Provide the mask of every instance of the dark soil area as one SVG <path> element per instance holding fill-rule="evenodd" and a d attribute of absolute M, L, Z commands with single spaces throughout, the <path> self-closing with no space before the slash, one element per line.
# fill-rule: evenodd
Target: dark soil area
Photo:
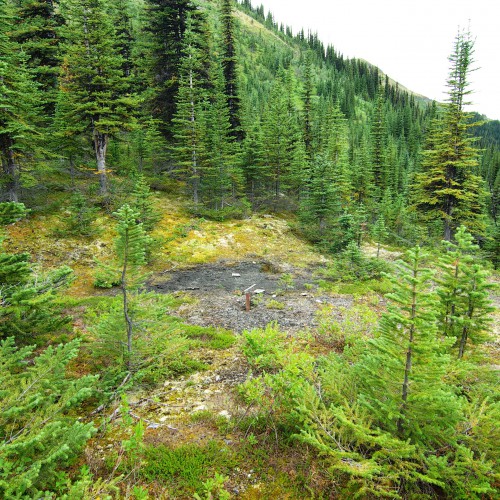
<path fill-rule="evenodd" d="M 158 293 L 187 292 L 196 299 L 194 303 L 184 305 L 177 313 L 190 323 L 205 326 L 217 326 L 238 332 L 255 328 L 263 328 L 270 322 L 275 321 L 286 330 L 292 332 L 314 327 L 317 323 L 315 318 L 317 310 L 326 305 L 331 305 L 335 308 L 352 306 L 351 297 L 341 296 L 333 297 L 320 292 L 314 284 L 313 269 L 284 268 L 268 262 L 228 262 L 222 261 L 214 264 L 204 265 L 185 270 L 172 272 L 158 278 L 148 287 Z M 246 312 L 244 290 L 253 285 L 257 285 L 252 290 L 250 311 Z M 292 281 L 283 279 L 284 272 L 291 277 Z M 261 293 L 253 293 L 258 289 Z"/>
<path fill-rule="evenodd" d="M 285 287 L 281 280 L 284 273 L 292 275 L 294 289 L 303 290 L 306 283 L 313 283 L 312 270 L 284 270 L 278 265 L 268 262 L 233 262 L 221 261 L 214 264 L 207 264 L 188 269 L 170 272 L 165 277 L 157 278 L 149 287 L 159 293 L 168 293 L 176 291 L 187 291 L 194 290 L 202 292 L 221 291 L 239 293 L 254 285 L 254 289 L 262 289 L 269 294 Z"/>

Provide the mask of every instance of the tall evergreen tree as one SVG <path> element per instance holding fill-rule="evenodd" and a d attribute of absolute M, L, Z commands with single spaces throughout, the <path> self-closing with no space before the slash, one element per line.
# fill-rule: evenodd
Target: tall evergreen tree
<path fill-rule="evenodd" d="M 338 105 L 334 105 L 329 111 L 326 120 L 326 131 L 327 135 L 326 144 L 326 150 L 328 157 L 333 164 L 335 175 L 335 181 L 342 206 L 345 208 L 352 202 L 353 192 L 353 185 L 352 187 L 353 175 L 348 156 L 349 148 L 347 122 Z"/>
<path fill-rule="evenodd" d="M 304 142 L 309 158 L 311 158 L 312 138 L 312 107 L 313 87 L 312 64 L 312 55 L 310 51 L 306 55 L 304 73 L 303 92 L 304 112 L 303 110 L 304 136 Z"/>
<path fill-rule="evenodd" d="M 351 174 L 351 184 L 352 186 L 354 199 L 359 203 L 363 203 L 367 206 L 369 206 L 372 199 L 374 190 L 373 185 L 373 175 L 368 143 L 366 136 L 362 136 L 361 141 L 358 146 L 350 147 L 353 152 L 353 162 L 354 166 L 353 171 Z"/>
<path fill-rule="evenodd" d="M 483 215 L 484 191 L 483 182 L 478 173 L 478 151 L 470 134 L 470 116 L 466 112 L 467 96 L 471 94 L 469 76 L 473 62 L 474 42 L 469 33 L 459 32 L 456 38 L 453 52 L 450 57 L 451 67 L 448 83 L 448 99 L 442 118 L 435 120 L 427 140 L 427 147 L 422 154 L 421 171 L 415 177 L 413 189 L 413 203 L 424 221 L 442 221 L 444 239 L 450 242 L 459 224 L 464 224 L 474 233 L 479 234 L 484 231 L 484 219 Z"/>
<path fill-rule="evenodd" d="M 135 52 L 136 38 L 136 34 L 134 28 L 134 22 L 132 8 L 130 0 L 116 0 L 110 6 L 112 10 L 116 36 L 116 48 L 118 53 L 122 59 L 122 64 L 121 68 L 124 76 L 128 79 L 131 91 L 134 85 L 134 78 L 136 70 Z"/>
<path fill-rule="evenodd" d="M 377 252 L 376 256 L 379 257 L 380 252 L 381 244 L 384 243 L 388 236 L 388 232 L 385 225 L 385 219 L 382 213 L 378 218 L 372 229 L 372 235 L 374 240 L 377 245 Z"/>
<path fill-rule="evenodd" d="M 278 198 L 293 184 L 299 173 L 294 171 L 294 159 L 297 148 L 304 147 L 299 126 L 293 104 L 293 96 L 294 90 L 292 86 L 286 82 L 285 74 L 274 82 L 267 104 L 262 125 L 263 136 L 261 157 L 265 167 L 264 174 L 274 200 L 275 209 Z"/>
<path fill-rule="evenodd" d="M 135 98 L 128 93 L 129 87 L 128 79 L 123 73 L 123 60 L 117 49 L 116 35 L 106 0 L 69 0 L 64 4 L 67 23 L 65 30 L 66 43 L 60 92 L 64 95 L 66 122 L 82 133 L 89 132 L 93 141 L 101 194 L 106 196 L 108 188 L 108 172 L 106 162 L 108 144 L 110 137 L 122 130 L 129 129 L 133 119 L 133 109 L 137 102 Z"/>
<path fill-rule="evenodd" d="M 384 99 L 383 88 L 381 87 L 376 101 L 376 105 L 372 121 L 371 135 L 372 139 L 372 167 L 374 186 L 376 190 L 375 197 L 379 201 L 387 185 L 386 133 L 384 106 Z"/>
<path fill-rule="evenodd" d="M 37 136 L 36 124 L 38 120 L 38 89 L 32 80 L 26 66 L 26 57 L 22 52 L 19 44 L 12 38 L 14 14 L 11 7 L 11 3 L 6 0 L 0 0 L 0 155 L 2 166 L 2 174 L 0 180 L 2 198 L 17 202 L 22 181 L 21 174 L 21 161 L 34 152 Z"/>
<path fill-rule="evenodd" d="M 239 165 L 239 144 L 233 140 L 230 112 L 224 90 L 224 81 L 222 69 L 214 63 L 212 71 L 212 89 L 208 108 L 205 114 L 205 123 L 206 164 L 204 170 L 203 188 L 205 195 L 206 204 L 217 210 L 234 204 L 241 195 L 243 186 L 243 177 Z"/>
<path fill-rule="evenodd" d="M 313 241 L 323 244 L 329 244 L 332 236 L 332 225 L 334 217 L 339 211 L 338 193 L 336 187 L 335 180 L 335 169 L 333 164 L 329 157 L 325 155 L 317 155 L 311 164 L 308 172 L 309 176 L 306 183 L 307 187 L 304 191 L 301 200 L 299 212 L 299 219 L 304 233 Z"/>
<path fill-rule="evenodd" d="M 54 113 L 60 61 L 60 29 L 64 22 L 63 18 L 59 13 L 59 0 L 17 0 L 17 22 L 13 27 L 15 40 L 21 45 L 27 57 L 26 63 L 40 87 L 44 110 L 50 117 Z"/>
<path fill-rule="evenodd" d="M 200 34 L 196 32 L 189 16 L 184 34 L 182 51 L 184 55 L 181 60 L 179 70 L 179 87 L 177 99 L 177 108 L 173 120 L 173 131 L 174 143 L 172 152 L 181 174 L 189 183 L 193 202 L 196 204 L 201 202 L 201 182 L 203 163 L 206 157 L 204 137 L 205 129 L 205 113 L 207 101 L 207 95 L 204 82 L 200 80 L 200 71 L 207 55 L 200 48 L 199 38 Z"/>
<path fill-rule="evenodd" d="M 147 0 L 147 20 L 146 29 L 149 33 L 151 38 L 150 57 L 149 65 L 153 84 L 154 94 L 150 104 L 153 117 L 159 120 L 162 133 L 168 138 L 172 137 L 171 129 L 172 121 L 177 109 L 177 96 L 180 80 L 179 73 L 181 61 L 183 54 L 183 40 L 187 25 L 188 14 L 191 15 L 192 29 L 196 31 L 195 18 L 200 14 L 195 4 L 190 0 Z"/>
<path fill-rule="evenodd" d="M 233 0 L 221 0 L 222 58 L 222 63 L 225 85 L 225 91 L 229 113 L 231 128 L 231 135 L 237 139 L 242 140 L 244 135 L 241 125 L 240 109 L 241 105 L 240 101 L 238 84 L 236 43 L 233 10 Z"/>

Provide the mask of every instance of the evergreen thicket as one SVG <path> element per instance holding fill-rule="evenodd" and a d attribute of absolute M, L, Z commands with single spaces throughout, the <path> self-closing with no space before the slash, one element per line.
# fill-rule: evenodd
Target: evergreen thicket
<path fill-rule="evenodd" d="M 221 218 L 245 213 L 248 201 L 254 209 L 297 211 L 301 221 L 311 220 L 311 204 L 318 196 L 317 154 L 331 162 L 331 192 L 337 206 L 329 217 L 335 222 L 344 212 L 354 216 L 356 203 L 362 203 L 370 215 L 366 221 L 369 231 L 382 213 L 388 233 L 387 242 L 417 242 L 425 232 L 439 239 L 439 221 L 447 240 L 462 223 L 495 255 L 496 225 L 499 143 L 495 121 L 476 126 L 477 118 L 467 112 L 474 47 L 470 34 L 459 33 L 452 51 L 447 104 L 435 105 L 404 90 L 366 62 L 345 58 L 331 46 L 325 47 L 314 33 L 292 33 L 290 28 L 278 25 L 249 2 L 238 4 L 225 0 L 218 3 L 164 0 L 142 3 L 126 0 L 115 5 L 104 0 L 41 2 L 4 0 L 2 4 L 3 98 L 8 105 L 2 107 L 2 198 L 17 201 L 23 189 L 28 195 L 41 189 L 54 172 L 70 172 L 70 182 L 96 168 L 101 196 L 107 194 L 114 175 L 167 175 L 174 181 L 183 181 L 193 202 L 193 213 Z M 325 225 L 323 218 L 301 224 L 305 235 L 317 241 L 313 227 Z M 482 134 L 481 142 L 476 144 L 473 134 Z M 263 30 L 270 30 L 274 36 L 263 36 Z"/>

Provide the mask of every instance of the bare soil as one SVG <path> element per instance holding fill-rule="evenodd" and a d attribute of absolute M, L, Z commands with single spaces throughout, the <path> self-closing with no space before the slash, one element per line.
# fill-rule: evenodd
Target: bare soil
<path fill-rule="evenodd" d="M 167 273 L 157 278 L 149 284 L 149 288 L 159 293 L 186 292 L 196 300 L 181 307 L 177 313 L 190 323 L 205 326 L 214 326 L 226 328 L 236 333 L 255 328 L 261 328 L 274 321 L 287 331 L 292 332 L 316 326 L 315 316 L 318 309 L 327 304 L 337 307 L 351 307 L 352 301 L 351 297 L 325 295 L 315 286 L 314 268 L 303 269 L 280 265 L 269 261 L 219 261 L 219 262 Z M 250 311 L 246 312 L 246 301 L 244 291 L 252 286 Z M 284 273 L 292 277 L 292 281 L 285 282 L 283 278 Z"/>

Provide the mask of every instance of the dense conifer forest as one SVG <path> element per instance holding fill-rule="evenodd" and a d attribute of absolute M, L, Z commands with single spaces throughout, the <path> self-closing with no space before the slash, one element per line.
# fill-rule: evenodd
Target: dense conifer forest
<path fill-rule="evenodd" d="M 0 0 L 0 498 L 185 498 L 206 499 L 307 498 L 498 499 L 500 443 L 498 273 L 500 254 L 500 122 L 475 114 L 469 75 L 474 68 L 474 36 L 461 29 L 450 43 L 446 101 L 439 104 L 402 87 L 367 61 L 345 58 L 332 46 L 325 46 L 314 32 L 295 32 L 247 0 Z M 194 272 L 196 280 L 180 286 Z"/>

